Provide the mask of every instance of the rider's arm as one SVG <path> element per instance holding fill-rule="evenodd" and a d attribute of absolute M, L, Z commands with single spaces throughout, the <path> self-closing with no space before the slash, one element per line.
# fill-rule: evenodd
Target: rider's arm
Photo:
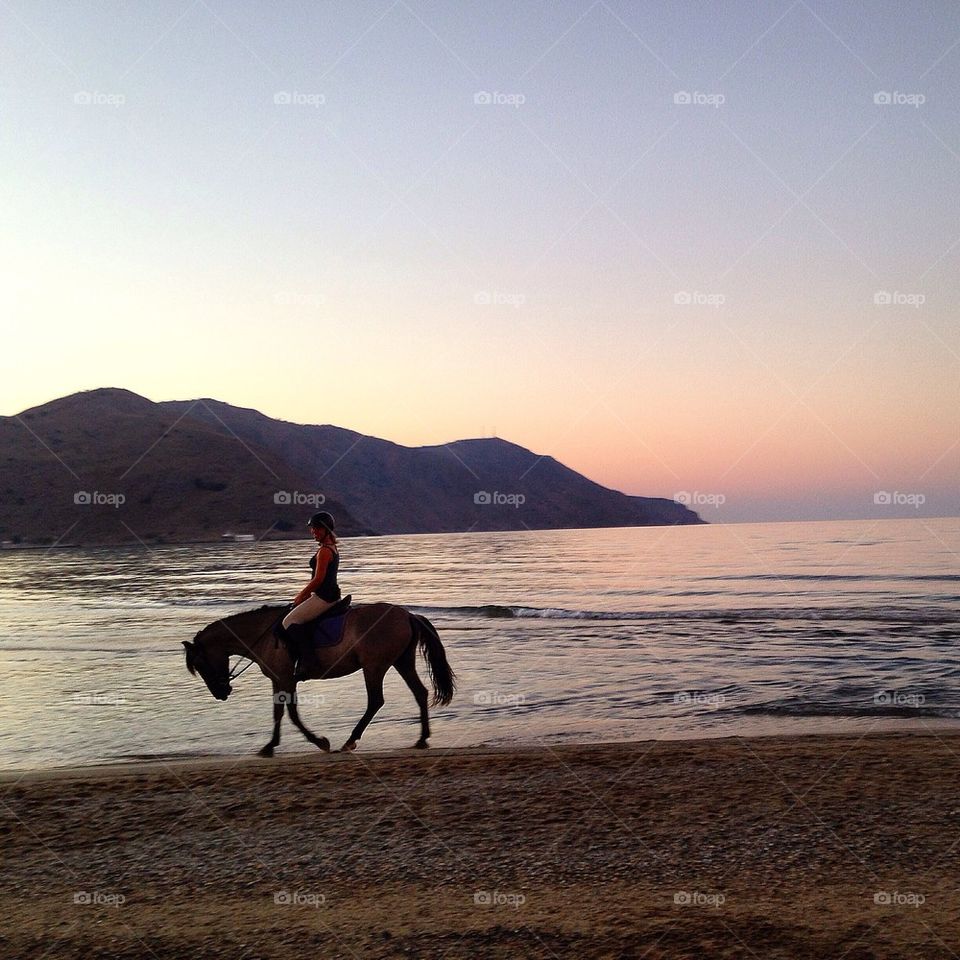
<path fill-rule="evenodd" d="M 309 583 L 298 593 L 293 602 L 294 606 L 298 605 L 308 598 L 322 583 L 333 552 L 320 548 L 317 553 L 314 574 Z"/>

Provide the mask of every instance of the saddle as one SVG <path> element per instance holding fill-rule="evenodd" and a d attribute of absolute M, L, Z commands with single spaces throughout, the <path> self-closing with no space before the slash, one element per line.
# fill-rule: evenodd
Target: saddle
<path fill-rule="evenodd" d="M 338 644 L 342 639 L 345 621 L 352 601 L 352 595 L 347 595 L 338 601 L 330 608 L 317 618 L 302 625 L 304 640 L 306 648 L 332 646 Z"/>
<path fill-rule="evenodd" d="M 285 631 L 282 626 L 282 618 L 277 620 L 273 628 L 273 634 L 277 642 L 285 645 L 295 665 L 298 678 L 303 678 L 300 666 L 305 657 L 317 648 L 337 645 L 342 639 L 345 621 L 352 601 L 352 595 L 348 595 L 337 602 L 324 613 L 315 619 L 304 624 L 295 624 Z"/>

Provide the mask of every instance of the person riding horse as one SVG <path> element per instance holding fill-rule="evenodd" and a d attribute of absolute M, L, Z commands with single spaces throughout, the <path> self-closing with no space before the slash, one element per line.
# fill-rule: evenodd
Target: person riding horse
<path fill-rule="evenodd" d="M 332 607 L 342 596 L 337 580 L 340 559 L 335 530 L 335 520 L 329 512 L 321 511 L 311 516 L 307 523 L 318 546 L 317 553 L 310 558 L 311 579 L 292 601 L 292 609 L 277 626 L 275 633 L 278 639 L 287 644 L 296 665 L 304 653 L 305 631 L 302 626 L 319 617 Z"/>
<path fill-rule="evenodd" d="M 225 702 L 232 692 L 232 681 L 243 672 L 230 668 L 230 657 L 242 657 L 256 664 L 273 685 L 273 729 L 271 738 L 258 753 L 269 758 L 280 741 L 280 725 L 285 710 L 307 740 L 325 752 L 331 748 L 327 737 L 318 737 L 300 720 L 296 690 L 301 680 L 336 679 L 362 670 L 367 694 L 367 707 L 341 750 L 355 751 L 365 730 L 384 703 L 383 682 L 387 670 L 394 668 L 413 694 L 420 711 L 420 737 L 413 747 L 427 749 L 430 735 L 428 691 L 416 672 L 417 651 L 425 658 L 433 690 L 433 705 L 448 705 L 453 698 L 458 683 L 437 630 L 427 618 L 398 605 L 382 602 L 353 605 L 345 611 L 341 635 L 336 644 L 313 647 L 307 658 L 307 638 L 296 634 L 309 633 L 306 622 L 329 611 L 341 595 L 336 580 L 339 562 L 334 520 L 328 512 L 313 514 L 308 523 L 319 546 L 311 564 L 313 576 L 305 588 L 298 593 L 292 605 L 270 605 L 218 619 L 197 633 L 193 641 L 183 641 L 187 671 L 201 676 L 214 698 Z M 290 647 L 282 649 L 277 641 L 292 642 Z M 349 606 L 349 596 L 339 606 Z"/>

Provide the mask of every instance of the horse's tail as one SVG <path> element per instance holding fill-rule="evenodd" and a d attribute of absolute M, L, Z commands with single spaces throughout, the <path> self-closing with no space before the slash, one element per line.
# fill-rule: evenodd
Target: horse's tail
<path fill-rule="evenodd" d="M 446 705 L 450 703 L 456 689 L 457 679 L 448 662 L 443 645 L 436 629 L 430 621 L 422 615 L 410 614 L 414 642 L 419 642 L 419 647 L 425 658 L 434 692 L 433 705 Z"/>

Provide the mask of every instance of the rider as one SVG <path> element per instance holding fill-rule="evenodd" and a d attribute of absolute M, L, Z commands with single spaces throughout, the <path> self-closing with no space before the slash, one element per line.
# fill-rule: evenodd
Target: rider
<path fill-rule="evenodd" d="M 286 639 L 293 642 L 295 650 L 295 659 L 299 659 L 298 631 L 289 629 L 315 619 L 331 608 L 341 597 L 341 591 L 337 582 L 339 559 L 334 517 L 328 512 L 322 511 L 311 516 L 308 525 L 318 546 L 316 554 L 310 558 L 310 566 L 314 576 L 293 600 L 293 608 L 282 620 L 282 630 L 278 631 Z"/>
<path fill-rule="evenodd" d="M 309 560 L 313 575 L 310 581 L 293 599 L 293 608 L 282 621 L 285 629 L 295 624 L 303 624 L 320 616 L 342 597 L 337 580 L 339 557 L 334 518 L 329 512 L 321 511 L 311 516 L 308 525 L 318 546 L 317 553 Z"/>

